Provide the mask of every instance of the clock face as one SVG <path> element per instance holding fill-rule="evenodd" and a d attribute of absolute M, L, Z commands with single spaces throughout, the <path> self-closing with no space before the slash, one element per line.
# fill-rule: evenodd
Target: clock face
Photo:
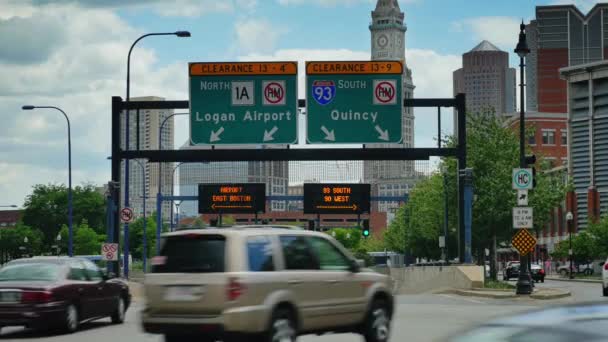
<path fill-rule="evenodd" d="M 388 42 L 388 37 L 384 34 L 380 34 L 382 35 L 379 35 L 376 41 L 378 46 L 381 48 L 385 48 L 387 46 Z"/>

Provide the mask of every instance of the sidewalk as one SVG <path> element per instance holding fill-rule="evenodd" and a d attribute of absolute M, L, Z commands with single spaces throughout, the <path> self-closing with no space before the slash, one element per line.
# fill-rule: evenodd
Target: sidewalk
<path fill-rule="evenodd" d="M 506 299 L 523 298 L 527 297 L 532 299 L 545 300 L 559 299 L 571 296 L 571 292 L 567 290 L 549 288 L 535 289 L 531 295 L 517 295 L 514 290 L 487 289 L 485 288 L 474 288 L 469 290 L 453 289 L 443 291 L 443 293 L 448 293 L 462 296 L 475 297 L 498 299 Z"/>
<path fill-rule="evenodd" d="M 548 280 L 557 281 L 572 282 L 591 283 L 602 283 L 602 279 L 577 279 L 576 277 L 573 279 L 566 278 L 558 276 L 548 276 L 544 279 Z"/>

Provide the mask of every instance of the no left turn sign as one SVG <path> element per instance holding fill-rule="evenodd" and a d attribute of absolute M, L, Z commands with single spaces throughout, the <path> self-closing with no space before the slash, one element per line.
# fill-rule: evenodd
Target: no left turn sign
<path fill-rule="evenodd" d="M 133 208 L 126 207 L 122 209 L 121 208 L 120 215 L 121 221 L 124 223 L 129 223 L 133 222 L 134 218 Z"/>

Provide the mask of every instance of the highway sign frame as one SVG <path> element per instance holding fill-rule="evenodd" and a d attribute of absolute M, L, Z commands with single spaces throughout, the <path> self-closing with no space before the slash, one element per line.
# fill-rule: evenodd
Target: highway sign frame
<path fill-rule="evenodd" d="M 344 183 L 338 184 L 334 183 L 330 184 L 304 183 L 304 214 L 358 214 L 369 213 L 371 209 L 371 184 L 348 184 Z M 325 196 L 331 197 L 331 201 L 324 201 Z M 344 199 L 344 203 L 338 201 Z M 345 199 L 346 195 L 349 199 Z M 328 189 L 328 191 L 323 190 Z"/>
<path fill-rule="evenodd" d="M 513 229 L 522 229 L 533 228 L 533 207 L 514 207 L 512 211 L 513 225 Z"/>
<path fill-rule="evenodd" d="M 343 62 L 313 61 L 306 63 L 306 101 L 307 133 L 306 140 L 308 144 L 365 144 L 370 143 L 399 144 L 403 142 L 402 122 L 403 118 L 403 64 L 399 61 L 349 61 Z M 332 91 L 319 91 L 319 84 L 326 84 L 325 88 L 332 88 Z M 382 96 L 389 96 L 389 101 L 383 101 Z M 382 85 L 387 85 L 386 89 L 376 89 Z"/>
<path fill-rule="evenodd" d="M 265 191 L 266 187 L 265 183 L 225 183 L 221 184 L 213 183 L 203 183 L 198 185 L 198 212 L 201 214 L 249 214 L 264 213 L 266 206 L 266 195 Z M 221 196 L 251 196 L 251 200 L 232 201 L 230 198 L 220 199 Z"/>
<path fill-rule="evenodd" d="M 298 62 L 283 62 L 195 62 L 189 63 L 189 72 L 190 146 L 228 145 L 281 145 L 296 144 L 298 140 Z M 285 104 L 267 104 L 264 92 L 262 88 L 270 83 L 282 85 L 284 90 L 282 96 Z M 253 83 L 253 92 L 251 101 L 234 102 L 234 85 L 244 86 Z M 202 90 L 204 83 L 206 89 Z"/>
<path fill-rule="evenodd" d="M 530 168 L 514 168 L 512 174 L 512 188 L 515 190 L 528 190 L 533 189 L 533 170 Z M 524 177 L 528 177 L 529 181 L 525 185 L 517 181 Z"/>

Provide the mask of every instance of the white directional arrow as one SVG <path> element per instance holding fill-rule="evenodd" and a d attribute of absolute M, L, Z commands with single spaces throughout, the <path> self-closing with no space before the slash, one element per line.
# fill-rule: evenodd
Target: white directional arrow
<path fill-rule="evenodd" d="M 266 141 L 270 141 L 274 140 L 273 136 L 276 131 L 278 131 L 278 127 L 276 126 L 274 126 L 269 132 L 265 130 L 264 135 L 263 141 L 266 142 Z"/>
<path fill-rule="evenodd" d="M 335 137 L 334 130 L 329 131 L 325 126 L 322 126 L 321 129 L 325 135 L 326 135 L 324 139 L 330 141 L 335 141 Z"/>
<path fill-rule="evenodd" d="M 375 126 L 376 131 L 381 135 L 378 137 L 380 140 L 389 141 L 389 135 L 388 130 L 382 130 L 382 128 L 378 125 Z"/>
<path fill-rule="evenodd" d="M 219 141 L 221 140 L 220 136 L 224 130 L 224 128 L 222 127 L 220 127 L 217 132 L 213 132 L 213 130 L 211 131 L 210 138 L 210 142 L 214 142 Z"/>

